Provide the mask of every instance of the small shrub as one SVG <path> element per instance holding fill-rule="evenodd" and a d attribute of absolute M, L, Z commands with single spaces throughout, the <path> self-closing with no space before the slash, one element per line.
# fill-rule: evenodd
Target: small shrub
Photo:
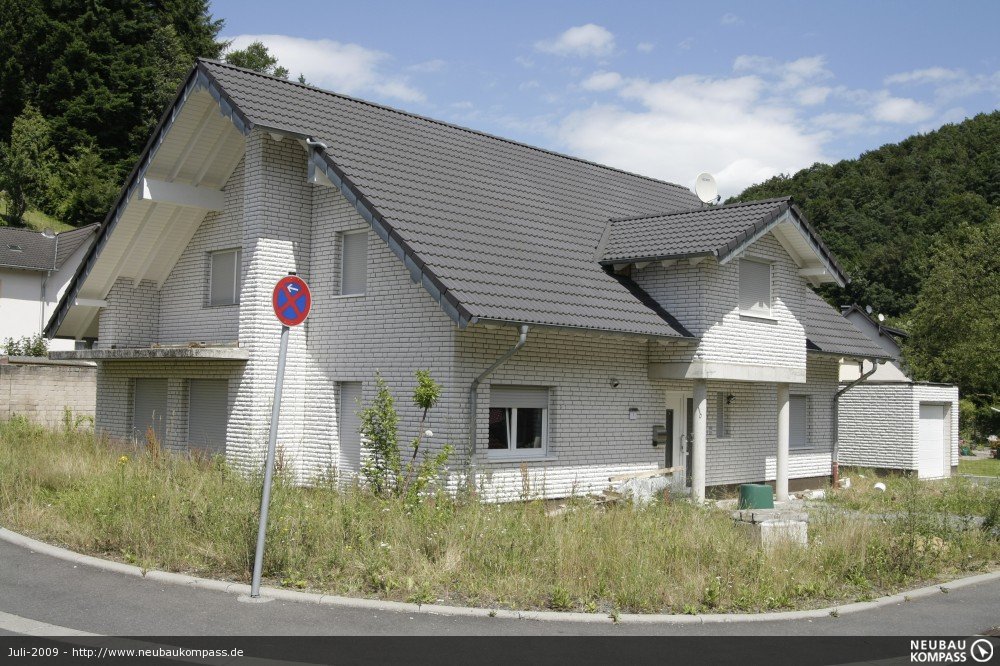
<path fill-rule="evenodd" d="M 4 339 L 3 344 L 3 354 L 9 356 L 22 356 L 43 357 L 47 355 L 48 351 L 47 346 L 48 342 L 40 333 L 33 336 L 24 336 L 19 339 L 9 338 Z"/>

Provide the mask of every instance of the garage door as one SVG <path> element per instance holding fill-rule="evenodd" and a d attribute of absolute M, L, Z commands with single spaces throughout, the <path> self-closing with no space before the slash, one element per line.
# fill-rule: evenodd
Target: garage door
<path fill-rule="evenodd" d="M 344 382 L 340 384 L 339 437 L 339 458 L 338 471 L 343 474 L 354 475 L 359 472 L 361 463 L 360 422 L 357 413 L 361 408 L 359 403 L 362 395 L 362 384 L 358 382 Z"/>
<path fill-rule="evenodd" d="M 940 478 L 948 475 L 946 464 L 946 409 L 945 405 L 921 404 L 919 408 L 919 459 L 918 474 L 919 478 Z"/>

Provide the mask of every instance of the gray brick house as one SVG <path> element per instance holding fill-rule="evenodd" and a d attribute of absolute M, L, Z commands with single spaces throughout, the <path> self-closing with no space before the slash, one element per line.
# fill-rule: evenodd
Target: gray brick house
<path fill-rule="evenodd" d="M 291 331 L 279 445 L 301 481 L 333 468 L 350 475 L 365 454 L 357 431 L 356 398 L 371 399 L 378 370 L 398 398 L 403 436 L 413 436 L 419 417 L 408 401 L 415 369 L 426 368 L 446 387 L 440 406 L 431 413 L 432 446 L 454 445 L 453 482 L 472 480 L 489 498 L 558 497 L 602 489 L 611 475 L 683 466 L 675 478 L 701 500 L 707 486 L 774 479 L 781 497 L 792 482 L 830 475 L 839 359 L 883 359 L 886 355 L 809 288 L 824 282 L 845 283 L 848 278 L 798 209 L 788 199 L 707 208 L 685 188 L 336 94 L 212 62 L 199 60 L 159 125 L 47 329 L 50 336 L 99 339 L 95 350 L 71 353 L 99 362 L 97 427 L 125 438 L 152 426 L 167 447 L 216 449 L 240 466 L 263 459 L 280 327 L 271 310 L 270 293 L 277 279 L 294 270 L 313 288 L 313 311 L 305 325 Z"/>

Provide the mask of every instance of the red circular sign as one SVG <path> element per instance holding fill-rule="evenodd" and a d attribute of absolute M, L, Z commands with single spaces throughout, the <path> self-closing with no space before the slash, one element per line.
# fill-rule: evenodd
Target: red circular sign
<path fill-rule="evenodd" d="M 277 318 L 284 324 L 288 326 L 296 326 L 304 322 L 308 315 L 311 307 L 311 292 L 305 281 L 295 275 L 290 275 L 281 279 L 275 286 L 272 297 L 272 305 Z"/>

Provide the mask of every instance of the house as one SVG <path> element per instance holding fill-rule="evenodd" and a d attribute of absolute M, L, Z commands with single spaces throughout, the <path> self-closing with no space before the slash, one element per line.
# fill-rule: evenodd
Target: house
<path fill-rule="evenodd" d="M 10 338 L 17 340 L 40 335 L 60 298 L 94 239 L 99 225 L 95 224 L 57 234 L 10 227 L 0 227 L 0 341 Z M 50 343 L 50 349 L 57 350 L 75 349 L 73 340 L 55 340 Z"/>
<path fill-rule="evenodd" d="M 933 479 L 947 477 L 958 470 L 959 394 L 957 386 L 913 381 L 902 364 L 900 340 L 909 337 L 905 331 L 886 326 L 856 305 L 842 307 L 842 314 L 884 351 L 892 360 L 875 368 L 862 360 L 842 360 L 839 378 L 845 387 L 864 376 L 864 380 L 853 387 L 840 398 L 838 417 L 839 446 L 838 457 L 841 464 L 891 471 L 916 472 L 919 478 Z"/>
<path fill-rule="evenodd" d="M 488 498 L 558 497 L 604 489 L 609 476 L 681 466 L 674 479 L 701 502 L 707 486 L 769 480 L 782 498 L 793 488 L 830 477 L 840 358 L 887 359 L 885 353 L 812 291 L 811 286 L 849 279 L 799 209 L 788 199 L 707 208 L 685 188 L 397 110 L 203 59 L 197 63 L 159 124 L 46 331 L 57 337 L 98 337 L 96 349 L 62 354 L 99 363 L 96 427 L 116 437 L 141 436 L 150 426 L 167 448 L 216 450 L 240 467 L 259 464 L 265 451 L 280 329 L 270 302 L 275 282 L 292 270 L 311 284 L 311 318 L 291 331 L 279 439 L 286 463 L 302 482 L 333 468 L 345 476 L 358 472 L 365 451 L 358 432 L 357 401 L 371 401 L 378 371 L 396 396 L 403 442 L 415 434 L 420 415 L 408 399 L 416 369 L 427 369 L 445 388 L 439 405 L 430 414 L 430 447 L 454 446 L 450 482 L 472 484 Z"/>

